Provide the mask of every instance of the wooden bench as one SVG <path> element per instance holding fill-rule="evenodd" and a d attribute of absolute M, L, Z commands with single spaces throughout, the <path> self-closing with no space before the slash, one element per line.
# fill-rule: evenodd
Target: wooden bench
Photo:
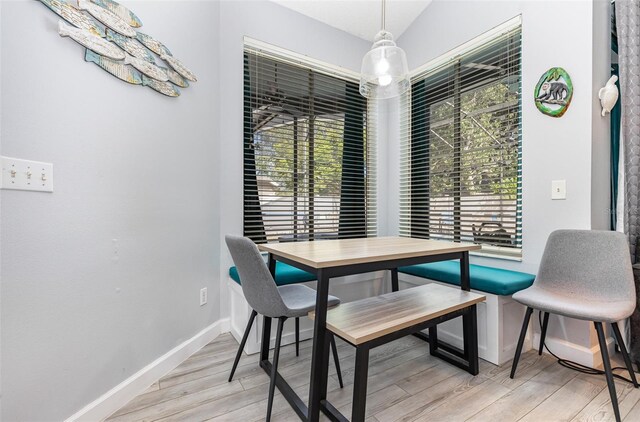
<path fill-rule="evenodd" d="M 531 287 L 536 275 L 493 267 L 469 264 L 469 276 L 471 290 L 486 295 L 486 301 L 478 307 L 479 357 L 496 365 L 501 365 L 513 358 L 520 333 L 521 325 L 515 321 L 522 321 L 526 307 L 514 301 L 511 297 L 514 292 Z M 460 285 L 460 264 L 454 260 L 399 267 L 401 288 L 410 288 L 435 282 L 445 285 Z M 439 340 L 452 346 L 459 347 L 462 335 L 462 324 L 458 321 L 450 321 L 438 327 Z M 523 351 L 530 350 L 533 335 L 529 332 Z"/>
<path fill-rule="evenodd" d="M 356 356 L 352 411 L 352 421 L 364 421 L 365 415 L 369 351 L 373 348 L 466 314 L 470 314 L 476 323 L 476 304 L 485 300 L 486 296 L 434 283 L 427 285 L 389 293 L 340 305 L 327 311 L 327 329 L 356 347 Z M 477 327 L 474 323 L 474 328 L 467 334 L 469 338 L 465 339 L 465 358 L 478 365 Z M 315 313 L 311 312 L 308 316 L 313 319 Z"/>

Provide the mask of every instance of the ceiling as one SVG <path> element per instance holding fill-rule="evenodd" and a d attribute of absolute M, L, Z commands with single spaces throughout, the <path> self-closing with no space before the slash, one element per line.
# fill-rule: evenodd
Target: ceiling
<path fill-rule="evenodd" d="M 277 3 L 319 21 L 371 42 L 381 27 L 381 0 L 271 0 Z M 386 29 L 393 33 L 397 40 L 411 24 L 431 2 L 431 0 L 387 0 Z"/>

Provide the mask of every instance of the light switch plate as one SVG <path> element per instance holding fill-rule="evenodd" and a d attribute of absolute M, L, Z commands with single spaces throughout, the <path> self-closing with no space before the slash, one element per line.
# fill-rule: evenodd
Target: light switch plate
<path fill-rule="evenodd" d="M 48 192 L 53 192 L 53 164 L 7 157 L 0 157 L 2 169 L 1 173 L 2 189 L 22 190 Z"/>
<path fill-rule="evenodd" d="M 556 180 L 552 181 L 552 190 L 551 199 L 554 200 L 565 200 L 566 198 L 566 180 Z"/>

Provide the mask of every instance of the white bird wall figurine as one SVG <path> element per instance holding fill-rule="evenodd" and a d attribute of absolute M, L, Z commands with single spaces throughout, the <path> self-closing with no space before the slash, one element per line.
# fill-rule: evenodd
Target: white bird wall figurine
<path fill-rule="evenodd" d="M 607 82 L 605 86 L 599 90 L 598 94 L 601 104 L 602 108 L 602 117 L 604 117 L 606 113 L 611 111 L 615 105 L 617 101 L 619 96 L 619 92 L 617 87 L 615 83 L 618 79 L 617 75 L 613 75 Z"/>

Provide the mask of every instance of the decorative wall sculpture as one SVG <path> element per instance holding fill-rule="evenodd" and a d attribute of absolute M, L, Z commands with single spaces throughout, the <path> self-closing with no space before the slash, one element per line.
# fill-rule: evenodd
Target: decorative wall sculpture
<path fill-rule="evenodd" d="M 536 107 L 544 114 L 554 117 L 560 117 L 565 113 L 571 102 L 573 93 L 573 86 L 569 75 L 562 67 L 555 67 L 550 69 L 542 75 L 535 88 L 534 93 Z"/>
<path fill-rule="evenodd" d="M 619 92 L 616 83 L 618 79 L 618 75 L 612 75 L 604 87 L 599 90 L 598 96 L 601 102 L 602 110 L 601 115 L 603 117 L 613 109 L 619 97 Z"/>
<path fill-rule="evenodd" d="M 147 86 L 158 92 L 171 97 L 180 96 L 179 88 L 189 88 L 189 81 L 196 82 L 196 76 L 182 62 L 175 58 L 166 46 L 149 35 L 136 31 L 143 23 L 132 11 L 113 0 L 78 0 L 77 6 L 66 0 L 39 0 L 69 24 L 59 21 L 59 35 L 65 37 L 69 37 L 86 48 L 85 61 L 93 63 L 117 78 L 134 85 Z"/>

